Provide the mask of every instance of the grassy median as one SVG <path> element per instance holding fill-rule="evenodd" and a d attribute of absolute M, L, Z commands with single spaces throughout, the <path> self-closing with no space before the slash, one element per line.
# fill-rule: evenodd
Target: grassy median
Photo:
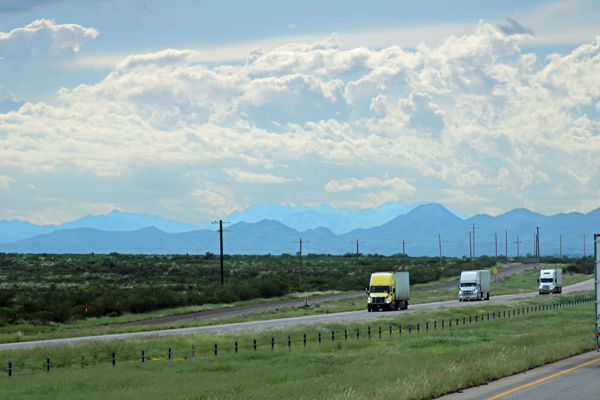
<path fill-rule="evenodd" d="M 59 397 L 63 399 L 152 398 L 177 399 L 276 399 L 283 398 L 306 399 L 384 399 L 388 398 L 427 399 L 468 387 L 477 385 L 592 349 L 594 345 L 593 302 L 535 311 L 560 301 L 567 302 L 590 296 L 589 292 L 569 295 L 536 297 L 502 304 L 483 303 L 467 308 L 440 309 L 410 314 L 396 314 L 391 317 L 369 322 L 288 327 L 283 329 L 163 338 L 154 338 L 7 351 L 0 353 L 0 365 L 7 366 L 7 360 L 34 359 L 33 363 L 17 364 L 26 369 L 21 372 L 41 372 L 36 375 L 0 379 L 0 391 L 5 398 L 30 399 Z M 48 355 L 53 361 L 51 373 L 42 372 Z M 116 351 L 117 366 L 110 366 L 111 351 Z M 80 369 L 81 353 L 86 356 L 85 370 Z M 173 361 L 167 361 L 169 345 L 173 350 Z M 195 361 L 191 361 L 192 344 L 196 346 Z M 147 358 L 144 364 L 140 362 L 142 348 Z M 214 356 L 214 343 L 218 343 L 218 355 Z M 303 334 L 307 334 L 307 347 L 303 343 Z M 53 363 L 74 363 L 59 367 Z M 257 340 L 257 351 L 253 349 L 253 340 Z M 276 343 L 271 351 L 271 337 Z M 344 337 L 344 328 L 348 333 L 348 341 Z M 288 346 L 288 334 L 291 340 L 291 350 Z M 369 323 L 372 339 L 368 338 Z M 379 339 L 379 326 L 383 333 Z M 235 353 L 235 340 L 239 351 Z"/>

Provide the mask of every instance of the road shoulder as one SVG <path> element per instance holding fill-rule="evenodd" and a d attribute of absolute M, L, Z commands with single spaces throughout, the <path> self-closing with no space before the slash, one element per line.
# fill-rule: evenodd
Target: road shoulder
<path fill-rule="evenodd" d="M 539 367 L 494 381 L 488 383 L 488 384 L 466 389 L 447 395 L 437 398 L 440 400 L 474 400 L 489 399 L 507 392 L 532 383 L 586 363 L 600 358 L 600 353 L 594 350 Z"/>

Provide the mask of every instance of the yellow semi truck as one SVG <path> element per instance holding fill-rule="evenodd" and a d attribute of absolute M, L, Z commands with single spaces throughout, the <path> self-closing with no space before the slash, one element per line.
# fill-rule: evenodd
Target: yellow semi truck
<path fill-rule="evenodd" d="M 409 298 L 410 300 L 409 279 L 409 272 L 379 272 L 371 274 L 370 287 L 365 289 L 368 297 L 368 311 L 379 310 L 390 310 L 407 309 Z"/>

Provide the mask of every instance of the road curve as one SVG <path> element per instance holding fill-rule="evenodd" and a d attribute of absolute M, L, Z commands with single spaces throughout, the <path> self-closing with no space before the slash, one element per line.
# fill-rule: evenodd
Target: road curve
<path fill-rule="evenodd" d="M 495 400 L 536 400 L 559 399 L 599 399 L 599 389 L 598 376 L 600 376 L 600 354 L 596 350 L 568 358 L 488 383 L 489 384 L 462 390 L 458 392 L 440 397 L 438 400 L 478 400 L 482 399 Z"/>
<path fill-rule="evenodd" d="M 364 310 L 348 312 L 279 319 L 207 326 L 139 332 L 103 335 L 99 336 L 88 336 L 71 338 L 0 344 L 0 350 L 29 348 L 39 346 L 70 344 L 87 341 L 101 341 L 120 340 L 133 338 L 166 336 L 244 330 L 260 329 L 291 326 L 301 324 L 325 323 L 371 319 L 374 320 L 379 318 L 393 316 L 396 312 L 368 312 Z M 406 310 L 397 312 L 410 313 L 442 307 L 466 307 L 483 304 L 479 302 L 460 302 L 456 300 L 412 305 Z M 539 296 L 537 292 L 496 296 L 490 298 L 490 302 L 500 302 L 522 298 Z M 562 288 L 565 293 L 581 290 L 592 290 L 595 282 L 591 279 L 580 283 Z"/>

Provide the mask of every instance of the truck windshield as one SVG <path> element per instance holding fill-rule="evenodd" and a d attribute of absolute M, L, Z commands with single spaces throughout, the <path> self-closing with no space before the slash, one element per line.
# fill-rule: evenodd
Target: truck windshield
<path fill-rule="evenodd" d="M 551 278 L 542 278 L 541 281 L 541 283 L 552 283 L 555 281 Z"/>
<path fill-rule="evenodd" d="M 474 282 L 464 282 L 466 283 L 461 283 L 461 287 L 475 287 L 476 285 L 476 283 Z"/>
<path fill-rule="evenodd" d="M 375 293 L 389 293 L 390 289 L 390 287 L 388 286 L 371 286 L 371 288 L 370 292 Z"/>

